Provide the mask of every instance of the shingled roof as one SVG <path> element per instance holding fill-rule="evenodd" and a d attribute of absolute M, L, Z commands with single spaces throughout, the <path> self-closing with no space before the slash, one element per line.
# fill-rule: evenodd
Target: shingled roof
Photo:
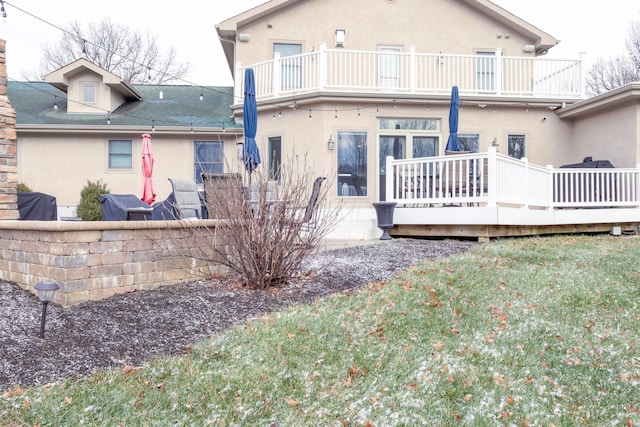
<path fill-rule="evenodd" d="M 233 120 L 230 105 L 234 104 L 233 87 L 173 85 L 132 85 L 145 97 L 140 101 L 128 101 L 109 114 L 111 126 L 150 126 L 152 122 L 157 126 L 171 126 L 225 128 L 238 128 L 243 127 Z M 83 126 L 105 126 L 107 118 L 107 111 L 102 114 L 67 114 L 67 94 L 48 83 L 42 82 L 28 82 L 10 81 L 8 85 L 8 96 L 12 107 L 16 112 L 16 121 L 18 128 L 22 125 Z M 204 100 L 199 100 L 202 93 Z"/>

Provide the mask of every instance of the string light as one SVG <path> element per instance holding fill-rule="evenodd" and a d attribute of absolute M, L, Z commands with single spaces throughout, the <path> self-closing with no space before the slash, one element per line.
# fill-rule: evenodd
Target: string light
<path fill-rule="evenodd" d="M 312 117 L 311 111 L 313 110 L 309 109 L 308 112 L 309 110 L 309 114 L 308 118 L 311 119 Z"/>
<path fill-rule="evenodd" d="M 338 117 L 337 112 L 337 108 L 335 111 L 335 117 L 337 120 Z"/>
<path fill-rule="evenodd" d="M 107 117 L 107 125 L 110 125 L 111 124 L 110 113 L 111 112 L 108 112 Z"/>
<path fill-rule="evenodd" d="M 155 132 L 155 120 L 152 120 L 152 126 L 151 128 L 152 132 Z"/>
<path fill-rule="evenodd" d="M 358 117 L 362 116 L 361 115 L 360 110 L 360 108 L 357 109 L 358 113 Z"/>
<path fill-rule="evenodd" d="M 529 112 L 528 102 L 527 104 L 526 102 L 526 105 L 525 112 Z"/>
<path fill-rule="evenodd" d="M 199 99 L 201 101 L 205 100 L 204 99 L 203 88 L 201 86 L 201 91 Z"/>
<path fill-rule="evenodd" d="M 192 134 L 194 133 L 193 124 L 192 122 L 190 125 L 190 133 Z"/>
<path fill-rule="evenodd" d="M 58 98 L 59 97 L 55 96 L 53 109 L 56 110 L 58 110 L 58 106 L 57 101 L 58 103 Z"/>
<path fill-rule="evenodd" d="M 7 14 L 5 9 L 4 2 L 3 0 L 0 0 L 0 12 L 2 19 L 3 17 L 4 22 L 6 22 Z"/>

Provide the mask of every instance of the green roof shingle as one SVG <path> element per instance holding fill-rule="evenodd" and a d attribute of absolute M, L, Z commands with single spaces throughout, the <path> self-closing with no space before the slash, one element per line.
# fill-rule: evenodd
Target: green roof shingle
<path fill-rule="evenodd" d="M 157 126 L 209 127 L 214 128 L 237 128 L 242 127 L 233 120 L 230 106 L 233 102 L 233 87 L 172 85 L 133 85 L 143 96 L 143 101 L 127 101 L 110 114 L 111 124 L 115 126 L 150 126 L 152 122 Z M 28 82 L 10 81 L 8 85 L 8 96 L 12 107 L 16 112 L 16 121 L 18 125 L 62 125 L 101 126 L 106 124 L 107 111 L 102 114 L 89 114 L 67 113 L 67 94 L 45 82 Z M 205 96 L 200 100 L 201 92 Z M 57 105 L 58 109 L 53 108 Z"/>

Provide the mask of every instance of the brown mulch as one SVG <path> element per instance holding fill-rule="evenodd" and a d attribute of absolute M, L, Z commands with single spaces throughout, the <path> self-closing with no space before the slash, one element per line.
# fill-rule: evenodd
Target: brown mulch
<path fill-rule="evenodd" d="M 318 253 L 305 266 L 311 273 L 305 278 L 278 289 L 259 291 L 237 285 L 232 281 L 201 281 L 115 296 L 106 300 L 86 303 L 67 308 L 49 303 L 45 339 L 39 339 L 40 318 L 42 307 L 35 296 L 21 289 L 14 283 L 0 282 L 0 392 L 18 386 L 27 387 L 85 375 L 91 371 L 126 365 L 138 366 L 156 355 L 182 355 L 190 344 L 214 335 L 252 318 L 296 304 L 307 303 L 336 292 L 359 289 L 368 284 L 392 278 L 401 270 L 419 262 L 465 251 L 476 244 L 468 241 L 444 240 L 393 239 L 394 240 Z"/>

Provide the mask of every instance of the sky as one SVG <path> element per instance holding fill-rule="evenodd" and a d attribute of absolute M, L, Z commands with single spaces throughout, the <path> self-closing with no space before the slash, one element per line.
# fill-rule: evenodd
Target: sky
<path fill-rule="evenodd" d="M 186 0 L 179 2 L 164 0 L 113 0 L 97 2 L 82 0 L 4 0 L 7 19 L 0 19 L 0 38 L 7 41 L 7 68 L 10 79 L 23 80 L 24 76 L 37 70 L 43 46 L 58 41 L 63 34 L 49 23 L 60 27 L 76 19 L 80 23 L 98 22 L 104 17 L 138 30 L 156 35 L 161 49 L 175 47 L 179 61 L 190 63 L 190 73 L 183 79 L 197 85 L 232 85 L 231 74 L 225 61 L 215 28 L 218 23 L 265 2 L 265 0 L 212 0 L 206 1 Z M 493 2 L 561 41 L 559 45 L 549 51 L 548 57 L 577 58 L 581 52 L 586 52 L 588 65 L 598 58 L 610 59 L 625 52 L 624 46 L 632 20 L 640 21 L 640 2 L 636 0 L 611 0 L 607 2 L 578 0 L 493 0 Z M 20 11 L 16 7 L 31 14 Z"/>

